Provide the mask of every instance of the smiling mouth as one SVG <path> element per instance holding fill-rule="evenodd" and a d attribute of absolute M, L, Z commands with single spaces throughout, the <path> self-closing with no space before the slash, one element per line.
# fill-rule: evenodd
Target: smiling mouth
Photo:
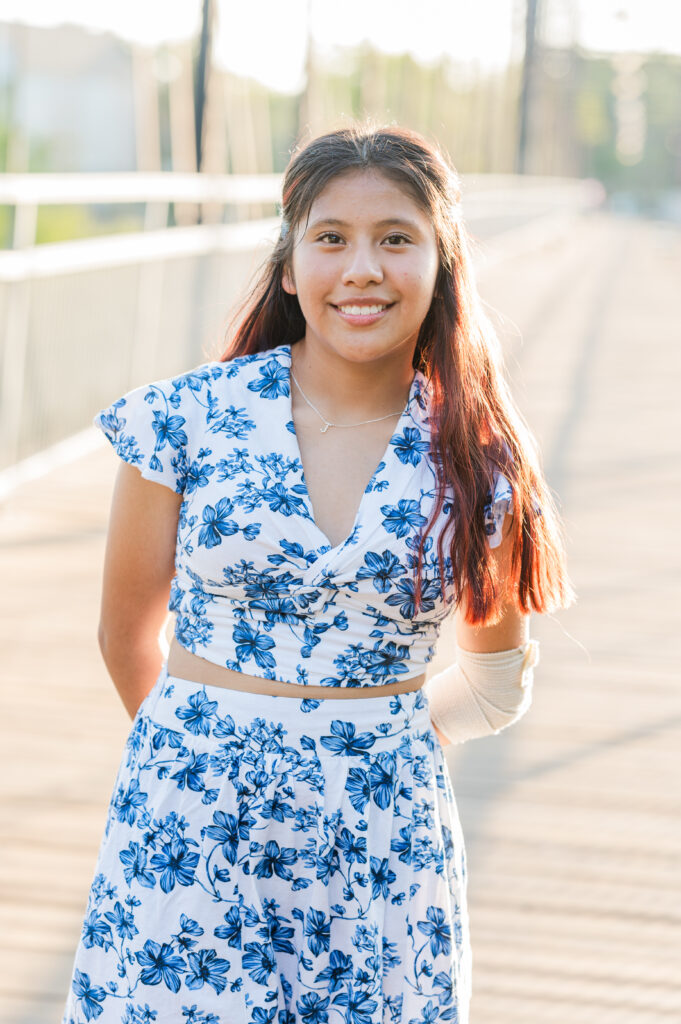
<path fill-rule="evenodd" d="M 391 308 L 394 303 L 387 304 L 366 305 L 360 306 L 350 304 L 333 306 L 344 315 L 360 317 L 368 317 L 375 316 Z"/>

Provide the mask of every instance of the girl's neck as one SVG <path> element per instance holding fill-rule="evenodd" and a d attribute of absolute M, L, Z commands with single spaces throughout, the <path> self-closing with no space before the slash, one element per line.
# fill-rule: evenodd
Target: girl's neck
<path fill-rule="evenodd" d="M 406 404 L 414 375 L 411 350 L 399 351 L 381 359 L 370 362 L 352 362 L 308 343 L 304 339 L 291 346 L 291 363 L 294 374 L 307 395 L 329 419 L 343 422 L 366 419 L 402 410 Z"/>

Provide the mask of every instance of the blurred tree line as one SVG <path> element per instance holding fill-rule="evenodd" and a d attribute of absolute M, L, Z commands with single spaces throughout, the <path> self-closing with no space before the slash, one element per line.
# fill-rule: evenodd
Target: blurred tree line
<path fill-rule="evenodd" d="M 379 123 L 396 121 L 439 141 L 460 173 L 513 173 L 516 166 L 522 60 L 516 59 L 500 70 L 487 72 L 474 62 L 464 66 L 445 58 L 434 64 L 419 64 L 409 55 L 387 55 L 367 45 L 350 50 L 308 54 L 306 91 L 299 95 L 283 94 L 213 67 L 208 74 L 202 169 L 210 173 L 258 174 L 283 171 L 294 146 L 315 134 L 368 115 Z M 529 115 L 527 171 L 532 174 L 598 178 L 611 196 L 626 194 L 631 208 L 656 214 L 665 195 L 681 189 L 681 57 L 663 54 L 597 55 L 577 48 L 557 49 L 542 46 L 535 65 Z M 137 169 L 144 170 L 196 170 L 192 85 L 195 80 L 197 49 L 188 43 L 181 48 L 162 47 L 161 57 L 182 69 L 173 76 L 158 74 L 159 53 L 137 52 L 130 61 L 136 91 L 143 81 L 144 102 L 136 103 Z M 106 212 L 66 206 L 40 210 L 37 240 L 43 242 L 141 227 L 142 207 L 118 208 Z M 24 144 L 8 137 L 10 104 L 6 94 L 0 109 L 0 167 L 12 170 L 54 171 L 79 169 L 55 166 L 48 137 Z M 6 247 L 10 242 L 11 210 L 0 207 L 0 234 Z M 239 210 L 238 217 L 272 215 L 273 206 Z M 27 151 L 26 166 L 12 166 L 11 151 Z M 169 224 L 191 222 L 191 212 L 184 218 L 171 209 Z M 208 220 L 224 217 L 219 207 Z"/>
<path fill-rule="evenodd" d="M 534 174 L 599 178 L 609 192 L 626 190 L 646 204 L 659 192 L 681 188 L 681 57 L 665 54 L 599 56 L 579 49 L 557 50 L 545 48 L 538 59 L 530 108 L 530 137 L 528 171 Z M 299 100 L 273 96 L 280 116 L 270 118 L 283 129 L 272 138 L 275 169 L 284 168 L 294 127 L 315 131 L 343 120 L 338 114 L 375 116 L 379 120 L 395 120 L 437 138 L 461 173 L 513 173 L 515 163 L 518 127 L 518 104 L 522 67 L 517 61 L 501 71 L 485 74 L 444 61 L 432 66 L 419 65 L 409 56 L 389 56 L 366 48 L 345 56 L 339 68 L 314 68 L 308 90 Z M 618 143 L 628 105 L 640 120 L 640 145 L 626 152 Z"/>

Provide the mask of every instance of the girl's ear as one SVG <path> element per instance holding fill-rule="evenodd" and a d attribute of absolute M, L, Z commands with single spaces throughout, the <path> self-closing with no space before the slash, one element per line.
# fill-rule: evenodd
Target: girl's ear
<path fill-rule="evenodd" d="M 288 294 L 295 295 L 296 293 L 296 289 L 292 274 L 290 271 L 288 266 L 286 266 L 283 271 L 282 276 L 282 287 Z"/>

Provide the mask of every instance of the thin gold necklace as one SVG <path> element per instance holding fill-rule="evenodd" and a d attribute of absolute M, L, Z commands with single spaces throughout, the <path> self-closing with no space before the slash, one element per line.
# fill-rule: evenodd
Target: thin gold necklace
<path fill-rule="evenodd" d="M 306 402 L 315 412 L 325 424 L 319 431 L 324 434 L 330 426 L 339 427 L 353 427 L 370 423 L 377 422 L 402 414 L 402 410 L 380 417 L 365 420 L 349 424 L 341 424 L 328 421 L 319 410 L 306 395 L 296 377 L 291 366 L 290 370 L 291 376 L 298 388 L 303 398 Z"/>

